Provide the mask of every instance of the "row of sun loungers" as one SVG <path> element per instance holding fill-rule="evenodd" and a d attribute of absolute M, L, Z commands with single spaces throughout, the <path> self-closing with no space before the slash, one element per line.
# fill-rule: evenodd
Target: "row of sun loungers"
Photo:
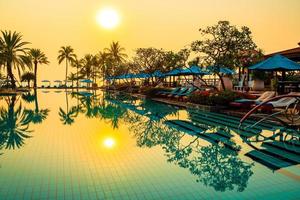
<path fill-rule="evenodd" d="M 178 87 L 174 89 L 173 89 L 170 91 L 160 91 L 156 93 L 158 95 L 164 97 L 174 98 L 183 99 L 184 97 L 188 97 L 189 96 L 194 92 L 200 89 L 193 87 Z"/>

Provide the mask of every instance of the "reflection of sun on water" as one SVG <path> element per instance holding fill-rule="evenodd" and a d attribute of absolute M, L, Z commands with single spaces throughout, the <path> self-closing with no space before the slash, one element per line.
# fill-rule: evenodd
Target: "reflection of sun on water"
<path fill-rule="evenodd" d="M 103 142 L 103 143 L 106 148 L 113 148 L 114 147 L 116 143 L 114 139 L 112 138 L 105 138 Z"/>

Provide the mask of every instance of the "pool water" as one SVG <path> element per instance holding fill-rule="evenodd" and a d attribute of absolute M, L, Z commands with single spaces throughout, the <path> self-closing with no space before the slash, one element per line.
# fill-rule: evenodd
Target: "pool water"
<path fill-rule="evenodd" d="M 191 109 L 182 109 L 151 101 L 99 91 L 70 91 L 38 90 L 16 96 L 0 96 L 0 199 L 167 199 L 300 199 L 300 153 L 299 132 L 283 128 L 273 124 L 262 124 L 242 130 L 238 128 L 238 118 L 210 112 Z M 245 122 L 251 124 L 252 120 Z"/>

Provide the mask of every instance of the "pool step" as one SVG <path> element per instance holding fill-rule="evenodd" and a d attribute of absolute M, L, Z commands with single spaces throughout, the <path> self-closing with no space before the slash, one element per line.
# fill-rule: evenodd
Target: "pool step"
<path fill-rule="evenodd" d="M 264 146 L 270 146 L 278 148 L 295 154 L 297 155 L 300 155 L 300 147 L 298 146 L 293 145 L 289 143 L 281 142 L 277 141 L 273 141 L 271 142 L 264 142 Z"/>
<path fill-rule="evenodd" d="M 300 162 L 300 156 L 290 152 L 288 152 L 284 150 L 274 147 L 267 145 L 266 146 L 264 142 L 262 146 L 263 147 L 265 147 L 265 149 L 260 150 L 265 153 L 276 157 L 286 161 L 290 162 L 294 164 L 299 164 Z"/>
<path fill-rule="evenodd" d="M 212 121 L 211 119 L 200 116 L 193 116 L 192 115 L 191 120 L 199 123 L 204 123 L 212 126 L 216 126 L 217 127 L 221 125 L 229 128 L 236 132 L 245 137 L 251 137 L 255 134 L 240 130 L 237 128 L 229 124 L 221 122 L 217 122 L 214 120 Z"/>
<path fill-rule="evenodd" d="M 253 150 L 249 152 L 245 154 L 245 155 L 258 162 L 274 170 L 275 170 L 286 167 L 293 165 L 292 163 L 282 160 L 267 154 L 262 152 L 259 150 Z"/>
<path fill-rule="evenodd" d="M 233 141 L 232 143 L 228 137 L 225 137 L 220 134 L 214 133 L 201 133 L 205 130 L 198 126 L 193 124 L 194 123 L 184 120 L 168 120 L 164 122 L 167 124 L 172 124 L 177 126 L 178 127 L 183 128 L 190 132 L 191 131 L 195 134 L 193 135 L 202 136 L 217 143 L 220 142 L 221 142 L 227 147 L 233 150 L 239 150 L 239 148 L 235 147 Z"/>
<path fill-rule="evenodd" d="M 219 119 L 232 122 L 236 124 L 238 126 L 240 122 L 240 118 L 228 115 L 220 114 L 222 113 L 208 112 L 196 111 L 190 110 L 189 112 L 197 114 L 202 115 L 210 116 L 219 117 Z M 270 123 L 261 123 L 254 127 L 253 128 L 274 130 L 280 128 L 278 125 Z M 247 125 L 251 125 L 257 122 L 253 120 L 247 120 L 243 123 Z"/>

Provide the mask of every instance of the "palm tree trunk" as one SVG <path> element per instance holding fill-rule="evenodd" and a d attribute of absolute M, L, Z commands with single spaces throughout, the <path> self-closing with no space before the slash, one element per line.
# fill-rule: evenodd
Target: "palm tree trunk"
<path fill-rule="evenodd" d="M 10 79 L 11 81 L 11 85 L 14 90 L 16 87 L 16 85 L 14 77 L 12 71 L 12 67 L 11 62 L 8 61 L 7 64 L 7 75 Z"/>
<path fill-rule="evenodd" d="M 37 62 L 35 62 L 34 65 L 34 76 L 35 74 L 34 81 L 34 88 L 37 88 Z"/>
<path fill-rule="evenodd" d="M 28 86 L 26 87 L 30 88 L 30 80 L 28 78 Z"/>
<path fill-rule="evenodd" d="M 67 86 L 67 81 L 68 67 L 68 61 L 66 57 L 66 68 L 65 81 L 65 86 Z"/>
<path fill-rule="evenodd" d="M 34 88 L 34 92 L 35 102 L 35 112 L 38 113 L 39 111 L 38 99 L 37 94 L 37 90 L 38 89 Z"/>
<path fill-rule="evenodd" d="M 77 89 L 79 85 L 79 73 L 78 70 L 79 72 L 78 68 L 79 68 L 77 64 Z"/>
<path fill-rule="evenodd" d="M 14 109 L 16 98 L 16 96 L 12 96 L 11 99 L 9 106 L 8 113 L 8 117 L 10 122 L 13 122 L 14 120 Z"/>

